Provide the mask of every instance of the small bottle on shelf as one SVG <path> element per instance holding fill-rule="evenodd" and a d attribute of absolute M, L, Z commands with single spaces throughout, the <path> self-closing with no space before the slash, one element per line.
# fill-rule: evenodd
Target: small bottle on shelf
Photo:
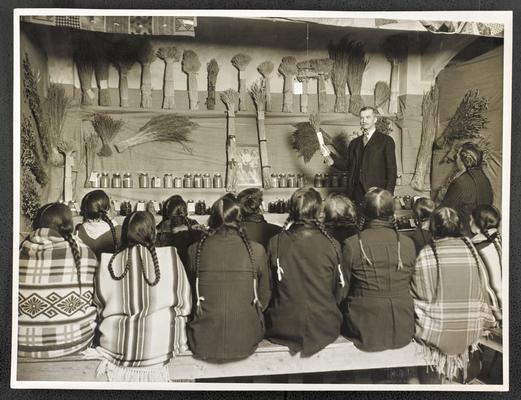
<path fill-rule="evenodd" d="M 112 179 L 111 184 L 112 188 L 121 188 L 122 186 L 122 181 L 120 173 L 114 173 L 112 177 Z"/>
<path fill-rule="evenodd" d="M 282 173 L 279 176 L 279 187 L 282 188 L 286 188 L 287 186 L 287 181 L 286 174 Z"/>
<path fill-rule="evenodd" d="M 215 173 L 213 179 L 213 187 L 216 188 L 223 188 L 223 182 L 222 177 L 220 173 Z"/>
<path fill-rule="evenodd" d="M 183 187 L 186 188 L 193 188 L 193 179 L 191 174 L 185 174 L 184 176 L 183 183 Z"/>
<path fill-rule="evenodd" d="M 203 186 L 203 188 L 212 188 L 212 181 L 209 173 L 204 173 L 202 180 Z"/>
<path fill-rule="evenodd" d="M 277 174 L 276 173 L 272 173 L 270 178 L 271 184 L 272 187 L 275 188 L 279 187 L 279 179 Z"/>
<path fill-rule="evenodd" d="M 198 174 L 195 174 L 193 182 L 193 187 L 196 188 L 202 188 L 203 186 L 203 179 L 201 174 L 200 173 L 196 173 Z"/>
<path fill-rule="evenodd" d="M 148 173 L 141 173 L 139 177 L 139 187 L 142 188 L 149 188 L 150 184 L 150 179 Z"/>
<path fill-rule="evenodd" d="M 175 177 L 174 180 L 174 188 L 182 188 L 183 186 L 183 179 L 180 177 Z"/>
<path fill-rule="evenodd" d="M 132 175 L 128 172 L 124 174 L 123 181 L 123 188 L 133 188 L 133 182 Z"/>
<path fill-rule="evenodd" d="M 110 179 L 107 172 L 103 172 L 100 179 L 100 188 L 109 188 L 110 186 Z"/>
<path fill-rule="evenodd" d="M 172 188 L 173 186 L 173 177 L 171 173 L 165 173 L 163 179 L 163 184 L 164 188 Z"/>

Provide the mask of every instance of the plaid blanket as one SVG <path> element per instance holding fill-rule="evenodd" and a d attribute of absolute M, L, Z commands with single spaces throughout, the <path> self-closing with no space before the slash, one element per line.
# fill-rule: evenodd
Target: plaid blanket
<path fill-rule="evenodd" d="M 77 274 L 71 249 L 69 245 L 57 232 L 43 228 L 35 231 L 21 244 L 19 262 L 18 321 L 18 355 L 22 357 L 43 358 L 54 358 L 72 354 L 83 350 L 90 345 L 94 335 L 96 312 L 96 308 L 92 305 L 93 281 L 97 261 L 93 252 L 79 240 L 77 240 L 81 257 L 81 291 L 78 282 Z"/>
<path fill-rule="evenodd" d="M 439 264 L 439 270 L 431 246 L 426 246 L 418 255 L 411 285 L 411 292 L 414 300 L 416 317 L 416 339 L 424 345 L 425 353 L 428 360 L 439 373 L 450 378 L 455 377 L 459 370 L 467 367 L 469 358 L 469 349 L 475 349 L 479 340 L 496 323 L 487 300 L 487 293 L 490 289 L 483 263 L 479 257 L 477 266 L 473 255 L 461 238 L 447 238 L 435 241 Z"/>

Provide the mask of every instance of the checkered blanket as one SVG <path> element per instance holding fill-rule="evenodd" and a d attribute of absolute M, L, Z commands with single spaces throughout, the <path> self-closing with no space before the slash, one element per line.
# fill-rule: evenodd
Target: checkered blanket
<path fill-rule="evenodd" d="M 94 275 L 97 264 L 97 260 L 93 252 L 77 238 L 81 259 L 81 291 L 78 282 L 77 272 L 70 246 L 58 233 L 48 229 L 37 229 L 21 244 L 19 263 L 18 320 L 18 355 L 22 357 L 41 358 L 54 358 L 72 354 L 81 351 L 90 345 L 94 334 L 96 315 L 96 308 L 92 305 Z"/>

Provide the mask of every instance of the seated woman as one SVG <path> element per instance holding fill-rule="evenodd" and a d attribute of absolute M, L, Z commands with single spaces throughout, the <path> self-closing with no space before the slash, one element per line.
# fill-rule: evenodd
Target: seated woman
<path fill-rule="evenodd" d="M 311 355 L 319 351 L 339 337 L 342 319 L 342 315 L 338 306 L 343 294 L 344 279 L 342 273 L 340 244 L 331 237 L 320 220 L 322 212 L 322 200 L 319 192 L 311 188 L 302 188 L 293 193 L 290 199 L 288 220 L 283 231 L 271 239 L 268 246 L 269 261 L 273 274 L 274 285 L 272 302 L 266 314 L 268 331 L 266 336 L 270 341 L 287 346 L 291 352 L 300 352 L 304 355 Z"/>
<path fill-rule="evenodd" d="M 486 268 L 489 282 L 493 292 L 490 302 L 496 319 L 501 320 L 502 296 L 502 247 L 501 236 L 499 232 L 499 227 L 501 220 L 501 214 L 497 208 L 491 205 L 480 205 L 473 210 L 470 222 L 471 231 L 473 232 L 472 242 L 476 248 Z"/>
<path fill-rule="evenodd" d="M 325 218 L 324 223 L 329 234 L 341 244 L 343 244 L 344 240 L 352 236 L 357 235 L 358 232 L 356 208 L 353 203 L 348 197 L 341 193 L 330 193 L 326 198 L 324 204 L 324 214 Z"/>
<path fill-rule="evenodd" d="M 487 330 L 495 325 L 495 320 L 487 300 L 486 273 L 485 268 L 474 246 L 462 233 L 462 224 L 456 211 L 450 208 L 442 207 L 434 211 L 430 220 L 430 228 L 433 240 L 429 246 L 424 247 L 418 255 L 411 284 L 411 293 L 413 297 L 416 316 L 416 341 L 423 345 L 424 353 L 428 363 L 441 375 L 450 379 L 455 378 L 460 370 L 465 370 L 469 362 L 469 352 L 476 349 L 480 339 Z"/>
<path fill-rule="evenodd" d="M 281 231 L 281 227 L 267 222 L 263 217 L 261 207 L 263 199 L 263 195 L 261 190 L 256 188 L 249 188 L 242 191 L 238 194 L 237 199 L 241 207 L 242 225 L 247 235 L 249 240 L 262 244 L 266 250 L 266 248 L 270 239 L 275 235 Z"/>
<path fill-rule="evenodd" d="M 110 200 L 106 193 L 102 190 L 95 190 L 88 193 L 83 197 L 80 208 L 80 213 L 83 218 L 83 223 L 77 226 L 77 235 L 96 255 L 99 261 L 102 253 L 113 253 L 117 251 L 118 246 L 121 236 L 121 227 L 115 221 L 110 218 Z"/>
<path fill-rule="evenodd" d="M 96 308 L 92 303 L 94 274 L 98 264 L 95 254 L 85 245 L 72 236 L 74 226 L 71 210 L 65 204 L 51 203 L 40 208 L 33 222 L 33 231 L 21 245 L 19 259 L 18 324 L 18 355 L 22 357 L 41 358 L 52 358 L 70 355 L 84 350 L 91 345 L 96 327 Z"/>
<path fill-rule="evenodd" d="M 419 253 L 422 248 L 429 244 L 432 238 L 430 233 L 429 226 L 429 222 L 430 216 L 435 209 L 435 205 L 434 201 L 428 198 L 418 198 L 414 203 L 412 209 L 415 217 L 416 227 L 414 232 L 411 237 L 414 242 L 416 250 L 416 253 Z"/>
<path fill-rule="evenodd" d="M 162 208 L 162 220 L 156 227 L 157 231 L 156 246 L 171 246 L 175 247 L 185 267 L 189 265 L 188 256 L 188 249 L 190 245 L 199 241 L 203 237 L 204 233 L 203 229 L 195 220 L 188 218 L 188 213 L 187 204 L 180 195 L 173 195 L 164 202 Z"/>
<path fill-rule="evenodd" d="M 190 348 L 195 357 L 215 362 L 246 358 L 253 353 L 264 335 L 263 311 L 270 301 L 270 287 L 265 250 L 260 244 L 249 241 L 241 225 L 240 205 L 231 196 L 224 196 L 213 204 L 209 221 L 210 232 L 198 243 L 189 247 L 190 275 L 194 293 L 196 306 L 187 329 Z"/>
<path fill-rule="evenodd" d="M 398 231 L 394 215 L 395 211 L 392 193 L 380 188 L 371 188 L 364 197 L 362 205 L 363 215 L 362 226 L 363 230 L 356 236 L 350 238 L 344 243 L 343 255 L 346 277 L 349 287 L 348 295 L 344 310 L 346 336 L 352 340 L 357 348 L 366 351 L 377 351 L 400 348 L 410 343 L 414 334 L 414 318 L 413 301 L 409 292 L 409 285 L 414 266 L 416 254 L 413 241 Z"/>
<path fill-rule="evenodd" d="M 173 356 L 187 349 L 185 325 L 191 309 L 191 289 L 183 266 L 174 247 L 155 248 L 154 243 L 156 234 L 154 216 L 145 210 L 133 213 L 126 217 L 123 224 L 121 249 L 113 255 L 106 254 L 102 256 L 101 264 L 96 274 L 95 296 L 94 300 L 98 308 L 99 316 L 98 328 L 100 337 L 97 349 L 104 359 L 98 368 L 98 374 L 106 374 L 109 380 L 118 381 L 169 381 L 167 364 Z"/>

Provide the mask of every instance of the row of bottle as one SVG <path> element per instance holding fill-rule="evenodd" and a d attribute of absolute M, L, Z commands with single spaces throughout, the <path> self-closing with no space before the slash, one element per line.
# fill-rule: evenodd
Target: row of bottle
<path fill-rule="evenodd" d="M 314 187 L 320 188 L 321 187 L 329 188 L 330 187 L 348 187 L 348 177 L 347 173 L 339 174 L 332 174 L 324 173 L 326 174 L 316 173 L 314 179 Z"/>
<path fill-rule="evenodd" d="M 148 173 L 140 173 L 138 180 L 139 188 L 223 188 L 223 179 L 220 173 L 214 174 L 213 178 L 207 173 L 202 174 L 198 173 L 192 176 L 192 174 L 185 174 L 184 177 L 174 177 L 171 173 L 164 174 L 163 178 L 156 176 L 150 177 Z M 122 178 L 120 173 L 114 173 L 110 179 L 108 172 L 97 173 L 93 172 L 90 179 L 91 188 L 134 188 L 133 176 L 129 173 L 125 173 Z"/>
<path fill-rule="evenodd" d="M 116 210 L 119 209 L 119 215 L 126 216 L 130 214 L 134 211 L 148 211 L 153 214 L 157 214 L 161 215 L 162 211 L 162 203 L 157 201 L 147 201 L 141 200 L 136 203 L 134 207 L 132 206 L 131 202 L 127 201 L 119 202 L 114 202 L 114 207 Z M 205 200 L 200 200 L 196 202 L 192 200 L 187 200 L 187 209 L 189 214 L 202 215 L 210 215 L 210 208 L 206 206 Z"/>

